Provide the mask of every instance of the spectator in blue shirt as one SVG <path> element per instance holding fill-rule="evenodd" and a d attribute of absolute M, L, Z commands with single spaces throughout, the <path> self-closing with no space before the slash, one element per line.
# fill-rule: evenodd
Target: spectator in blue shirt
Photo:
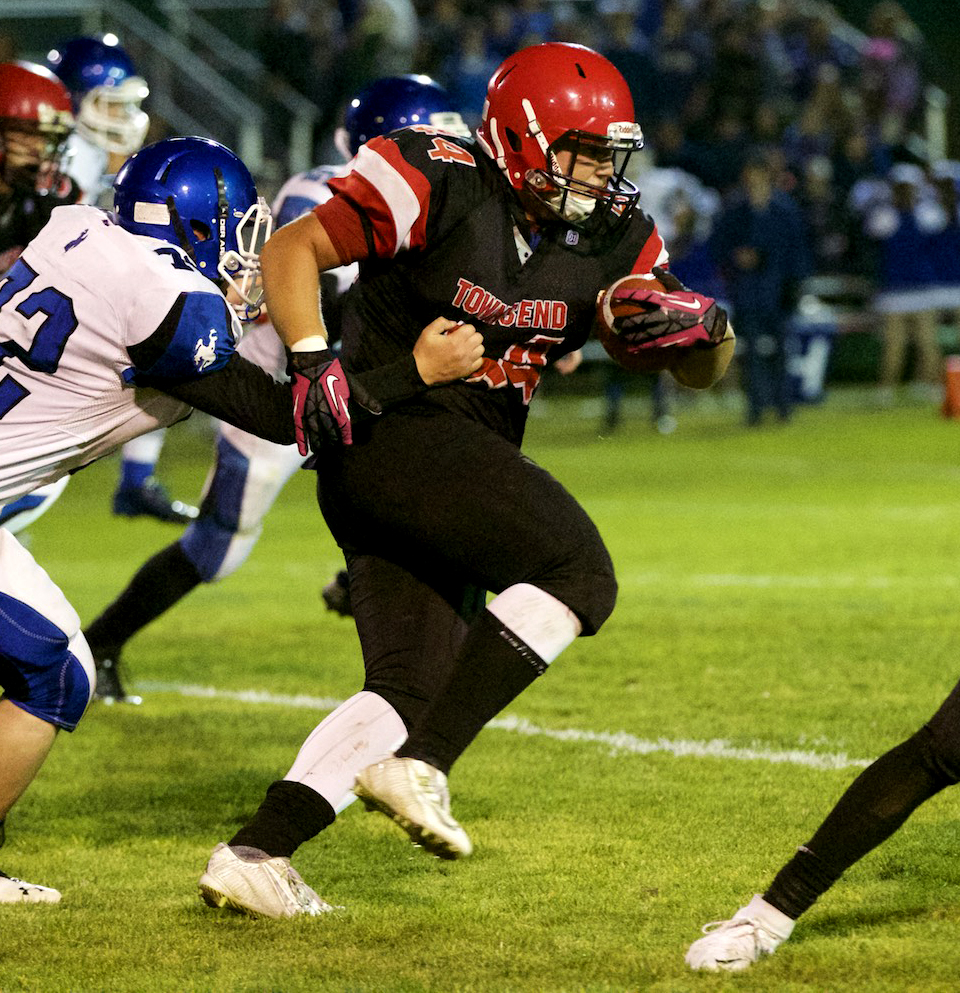
<path fill-rule="evenodd" d="M 864 214 L 864 232 L 875 247 L 877 291 L 873 305 L 881 320 L 882 347 L 878 399 L 882 405 L 892 404 L 904 375 L 910 346 L 914 352 L 914 392 L 923 398 L 936 399 L 940 391 L 942 358 L 938 341 L 938 315 L 933 292 L 938 279 L 934 258 L 934 236 L 943 226 L 943 213 L 928 195 L 924 170 L 912 163 L 897 163 L 888 174 L 889 199 L 880 199 Z"/>
<path fill-rule="evenodd" d="M 807 235 L 798 205 L 790 195 L 776 189 L 774 167 L 765 151 L 752 151 L 743 168 L 739 185 L 728 198 L 716 221 L 712 243 L 714 255 L 724 277 L 739 342 L 738 352 L 747 401 L 747 425 L 758 426 L 767 408 L 774 408 L 781 421 L 790 419 L 793 401 L 787 371 L 788 319 L 794 310 L 801 281 L 809 274 Z"/>

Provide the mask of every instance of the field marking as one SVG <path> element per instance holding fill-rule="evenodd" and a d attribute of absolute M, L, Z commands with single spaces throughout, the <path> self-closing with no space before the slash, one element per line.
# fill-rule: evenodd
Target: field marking
<path fill-rule="evenodd" d="M 676 757 L 713 758 L 740 761 L 762 761 L 775 764 L 790 764 L 816 769 L 837 770 L 866 767 L 874 760 L 851 757 L 845 753 L 820 753 L 797 749 L 775 750 L 756 744 L 746 747 L 733 746 L 728 741 L 717 739 L 707 741 L 659 739 L 643 739 L 625 731 L 599 732 L 577 729 L 553 729 L 541 727 L 524 718 L 506 715 L 488 722 L 487 727 L 512 733 L 561 741 L 602 745 L 613 755 L 666 753 Z M 258 705 L 277 705 L 309 710 L 328 711 L 335 709 L 342 701 L 335 698 L 277 694 L 256 690 L 228 691 L 214 687 L 168 682 L 147 682 L 138 682 L 136 688 L 144 692 L 168 692 L 187 697 L 233 701 Z"/>
<path fill-rule="evenodd" d="M 757 574 L 694 574 L 690 575 L 650 572 L 627 574 L 621 581 L 634 586 L 658 586 L 668 588 L 681 586 L 732 588 L 739 587 L 783 589 L 846 589 L 957 588 L 960 584 L 960 577 L 952 575 L 910 576 L 866 576 L 831 574 L 819 575 Z"/>
<path fill-rule="evenodd" d="M 955 521 L 955 504 L 946 499 L 932 501 L 892 502 L 888 499 L 881 502 L 871 503 L 859 502 L 852 505 L 840 505 L 835 502 L 800 502 L 789 503 L 766 500 L 709 501 L 702 499 L 676 499 L 666 502 L 663 498 L 647 495 L 603 495 L 589 499 L 590 508 L 601 508 L 607 512 L 622 513 L 623 508 L 640 509 L 648 513 L 701 514 L 706 507 L 720 516 L 730 514 L 753 519 L 774 520 L 807 518 L 811 519 L 852 520 L 865 529 L 873 522 L 891 520 L 926 525 L 946 520 Z M 960 469 L 955 474 L 960 477 Z"/>

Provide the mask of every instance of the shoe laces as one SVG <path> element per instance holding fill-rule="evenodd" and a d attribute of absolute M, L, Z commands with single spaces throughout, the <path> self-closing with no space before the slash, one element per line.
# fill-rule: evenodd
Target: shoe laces
<path fill-rule="evenodd" d="M 712 921 L 702 925 L 701 932 L 706 935 L 714 933 L 722 929 L 727 929 L 749 922 L 745 920 L 734 918 L 733 919 Z"/>
<path fill-rule="evenodd" d="M 287 874 L 287 881 L 291 892 L 300 908 L 309 915 L 314 916 L 322 912 L 322 907 L 318 906 L 317 900 L 296 871 L 291 868 Z"/>
<path fill-rule="evenodd" d="M 432 768 L 428 768 L 424 770 L 418 770 L 417 777 L 420 787 L 430 802 L 449 814 L 450 802 L 449 790 L 444 776 L 440 771 Z"/>
<path fill-rule="evenodd" d="M 768 954 L 784 940 L 764 926 L 762 922 L 750 917 L 735 917 L 729 920 L 709 922 L 702 927 L 702 934 L 719 937 L 726 933 L 730 933 L 730 939 L 739 941 L 750 940 L 760 952 Z M 739 934 L 731 934 L 737 929 L 741 929 Z"/>

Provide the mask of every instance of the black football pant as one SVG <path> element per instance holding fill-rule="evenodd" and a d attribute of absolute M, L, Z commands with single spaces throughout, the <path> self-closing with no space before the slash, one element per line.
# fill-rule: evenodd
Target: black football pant
<path fill-rule="evenodd" d="M 450 413 L 430 414 L 392 413 L 377 420 L 362 443 L 343 448 L 339 459 L 318 464 L 318 498 L 329 528 L 347 556 L 353 612 L 363 652 L 367 690 L 380 694 L 395 707 L 409 729 L 446 682 L 468 628 L 482 613 L 486 591 L 499 592 L 518 583 L 532 584 L 565 604 L 580 620 L 585 636 L 596 632 L 612 611 L 617 593 L 612 564 L 596 526 L 564 487 L 503 437 L 481 424 Z"/>
<path fill-rule="evenodd" d="M 943 789 L 960 781 L 960 686 L 959 682 L 931 719 L 913 735 L 881 756 L 857 777 L 825 819 L 814 835 L 780 871 L 764 896 L 771 903 L 793 918 L 798 917 L 852 865 L 894 833 L 917 807 Z"/>

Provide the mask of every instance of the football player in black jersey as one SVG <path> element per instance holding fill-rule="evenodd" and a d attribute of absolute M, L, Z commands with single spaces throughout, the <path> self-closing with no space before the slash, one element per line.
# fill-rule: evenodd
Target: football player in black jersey
<path fill-rule="evenodd" d="M 5 272 L 48 221 L 53 208 L 61 204 L 76 202 L 81 193 L 60 168 L 65 143 L 74 126 L 70 93 L 61 81 L 47 68 L 38 64 L 21 61 L 0 63 L 0 272 Z"/>
<path fill-rule="evenodd" d="M 625 177 L 631 154 L 643 145 L 629 89 L 610 61 L 582 46 L 553 43 L 529 47 L 508 58 L 493 76 L 476 141 L 418 125 L 375 138 L 362 147 L 348 176 L 331 182 L 335 197 L 278 232 L 264 248 L 263 267 L 269 312 L 288 348 L 300 441 L 315 453 L 321 511 L 347 559 L 351 599 L 365 664 L 365 686 L 314 729 L 285 778 L 272 785 L 253 820 L 213 852 L 199 884 L 205 902 L 258 916 L 284 917 L 330 909 L 289 866 L 294 849 L 327 826 L 355 796 L 391 817 L 428 851 L 448 859 L 470 854 L 472 841 L 451 814 L 445 775 L 475 735 L 579 636 L 595 634 L 614 608 L 617 587 L 610 557 L 593 522 L 562 485 L 520 452 L 528 408 L 546 363 L 581 346 L 591 332 L 599 292 L 627 274 L 667 266 L 668 257 L 653 220 L 638 208 L 639 191 Z M 673 350 L 672 367 L 705 384 L 722 374 L 734 347 L 724 316 L 708 298 L 685 292 L 687 312 L 705 314 L 701 346 Z M 342 302 L 343 358 L 332 358 L 316 305 L 320 271 L 358 260 L 361 274 Z"/>

